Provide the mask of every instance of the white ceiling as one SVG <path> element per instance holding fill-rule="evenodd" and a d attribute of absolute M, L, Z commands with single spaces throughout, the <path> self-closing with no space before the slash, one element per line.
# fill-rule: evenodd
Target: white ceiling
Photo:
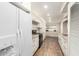
<path fill-rule="evenodd" d="M 62 6 L 64 2 L 32 2 L 31 5 L 31 11 L 33 12 L 37 12 L 35 13 L 39 14 L 39 16 L 43 18 L 49 26 L 50 25 L 51 25 L 59 23 L 61 19 L 62 15 L 60 12 Z M 48 7 L 46 10 L 44 7 L 44 5 L 47 5 Z M 52 18 L 51 19 L 50 23 L 49 21 L 49 17 Z M 50 15 L 48 18 L 47 14 L 49 13 Z"/>

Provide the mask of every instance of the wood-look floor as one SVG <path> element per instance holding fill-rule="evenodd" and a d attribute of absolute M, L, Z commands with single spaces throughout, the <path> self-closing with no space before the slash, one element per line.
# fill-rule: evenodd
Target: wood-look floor
<path fill-rule="evenodd" d="M 60 47 L 58 42 L 58 38 L 54 37 L 46 37 L 46 38 L 43 43 L 41 47 L 41 48 L 38 49 L 34 56 L 63 56 L 63 54 Z"/>

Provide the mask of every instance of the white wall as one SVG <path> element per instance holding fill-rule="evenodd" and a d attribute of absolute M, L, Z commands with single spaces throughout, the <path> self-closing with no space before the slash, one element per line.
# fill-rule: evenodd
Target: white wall
<path fill-rule="evenodd" d="M 60 26 L 59 22 L 58 24 L 52 25 L 48 27 L 48 32 L 46 32 L 46 36 L 54 37 L 58 37 L 58 36 L 60 29 L 59 24 Z M 56 30 L 56 32 L 53 31 Z"/>

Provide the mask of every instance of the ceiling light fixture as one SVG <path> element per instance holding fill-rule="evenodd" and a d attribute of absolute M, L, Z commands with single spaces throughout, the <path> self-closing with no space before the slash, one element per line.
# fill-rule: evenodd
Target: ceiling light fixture
<path fill-rule="evenodd" d="M 46 5 L 44 5 L 44 8 L 47 9 L 49 7 Z"/>

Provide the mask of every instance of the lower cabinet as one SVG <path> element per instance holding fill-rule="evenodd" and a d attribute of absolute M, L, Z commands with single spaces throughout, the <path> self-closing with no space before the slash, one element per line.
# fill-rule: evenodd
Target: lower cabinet
<path fill-rule="evenodd" d="M 33 53 L 32 51 L 33 55 L 37 50 L 39 46 L 39 36 L 37 35 L 33 35 L 32 41 L 33 39 L 33 47 L 32 45 L 33 49 Z"/>
<path fill-rule="evenodd" d="M 68 54 L 68 38 L 67 37 L 59 36 L 59 39 L 58 40 L 61 48 L 65 56 L 69 55 Z"/>

